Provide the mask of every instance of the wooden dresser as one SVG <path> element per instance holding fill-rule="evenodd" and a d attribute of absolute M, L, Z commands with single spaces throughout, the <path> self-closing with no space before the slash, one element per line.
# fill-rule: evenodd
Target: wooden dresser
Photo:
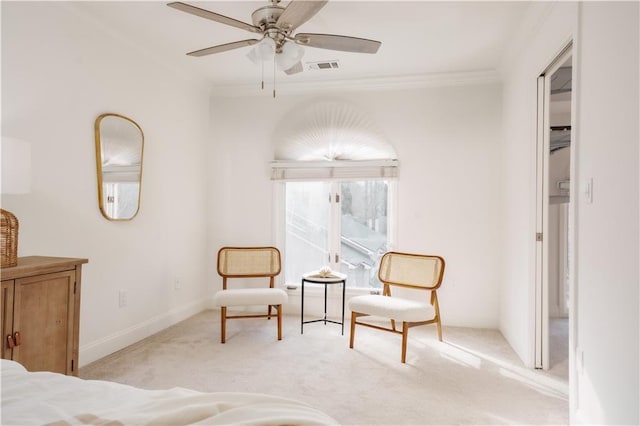
<path fill-rule="evenodd" d="M 17 266 L 0 269 L 1 286 L 0 315 L 2 335 L 2 358 L 15 360 L 23 365 L 30 371 L 51 371 L 71 375 L 78 375 L 79 325 L 82 264 L 87 263 L 88 259 L 35 256 L 19 257 Z"/>

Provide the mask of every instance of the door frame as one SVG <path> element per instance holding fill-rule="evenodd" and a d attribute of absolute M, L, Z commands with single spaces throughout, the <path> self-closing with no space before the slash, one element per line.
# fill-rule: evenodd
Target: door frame
<path fill-rule="evenodd" d="M 572 40 L 550 62 L 547 67 L 537 78 L 536 156 L 536 223 L 535 246 L 535 292 L 534 303 L 535 307 L 534 338 L 534 368 L 545 370 L 549 369 L 549 306 L 548 302 L 549 288 L 548 270 L 549 242 L 549 198 L 548 193 L 549 181 L 550 123 L 550 78 L 570 57 L 575 58 Z M 575 188 L 574 157 L 574 133 L 571 137 L 571 160 L 570 172 L 571 188 Z M 569 214 L 569 242 L 574 241 L 574 231 L 573 216 Z M 575 97 L 572 88 L 571 105 L 571 123 L 573 128 L 575 112 Z M 572 313 L 576 302 L 572 299 L 570 305 L 569 322 L 570 320 L 569 333 L 571 334 Z M 575 192 L 571 190 L 570 201 L 570 213 L 574 204 Z M 573 269 L 569 267 L 569 283 L 573 288 Z M 575 80 L 575 66 L 572 75 L 572 87 Z M 569 253 L 571 263 L 573 264 L 573 253 Z"/>

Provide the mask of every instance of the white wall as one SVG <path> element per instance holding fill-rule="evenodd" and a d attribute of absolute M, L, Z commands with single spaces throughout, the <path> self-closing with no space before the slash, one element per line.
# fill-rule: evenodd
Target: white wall
<path fill-rule="evenodd" d="M 277 126 L 286 126 L 287 113 L 311 103 L 330 100 L 347 103 L 363 111 L 374 120 L 396 150 L 400 164 L 400 177 L 398 182 L 399 216 L 397 250 L 441 254 L 447 261 L 444 283 L 439 293 L 443 322 L 448 325 L 496 328 L 499 315 L 499 253 L 501 205 L 499 165 L 501 94 L 499 83 L 463 86 L 422 88 L 410 90 L 328 93 L 304 95 L 280 95 L 274 100 L 266 90 L 261 96 L 235 98 L 213 97 L 211 108 L 215 148 L 210 154 L 210 162 L 215 165 L 211 182 L 213 197 L 211 206 L 209 243 L 211 252 L 225 244 L 274 244 L 272 188 L 269 164 L 274 158 L 275 142 L 272 137 Z M 212 287 L 220 288 L 220 280 L 212 272 Z"/>
<path fill-rule="evenodd" d="M 586 423 L 621 424 L 640 424 L 640 364 L 639 243 L 639 153 L 639 121 L 640 5 L 636 2 L 623 3 L 585 2 L 580 5 L 579 14 L 580 35 L 578 68 L 577 107 L 577 173 L 578 189 L 582 188 L 589 179 L 593 179 L 593 202 L 589 204 L 583 192 L 578 190 L 576 268 L 578 310 L 576 314 L 578 358 L 583 353 L 583 371 L 577 374 L 577 420 Z"/>
<path fill-rule="evenodd" d="M 30 141 L 32 148 L 32 186 L 30 195 L 2 196 L 2 207 L 15 213 L 20 221 L 19 255 L 45 255 L 89 258 L 83 269 L 80 339 L 80 362 L 81 366 L 203 309 L 206 295 L 206 265 L 210 258 L 206 250 L 206 189 L 204 152 L 209 123 L 208 88 L 203 84 L 170 70 L 87 16 L 78 14 L 72 3 L 2 2 L 2 134 Z M 138 216 L 129 222 L 109 222 L 102 217 L 98 208 L 93 125 L 95 118 L 103 112 L 116 112 L 133 118 L 144 130 L 145 143 L 141 206 Z M 127 291 L 128 305 L 118 308 L 118 291 Z M 180 280 L 181 290 L 174 290 L 174 279 Z"/>
<path fill-rule="evenodd" d="M 503 100 L 503 168 L 505 176 L 502 187 L 504 194 L 502 210 L 504 217 L 503 231 L 504 241 L 501 266 L 502 270 L 500 330 L 526 365 L 532 368 L 534 363 L 534 327 L 535 313 L 533 303 L 535 292 L 535 228 L 536 184 L 536 79 L 570 41 L 577 28 L 577 7 L 575 3 L 533 3 L 517 37 L 505 57 L 502 69 L 504 79 Z"/>
<path fill-rule="evenodd" d="M 533 5 L 529 15 L 539 23 L 529 27 L 523 26 L 523 31 L 504 67 L 504 167 L 509 177 L 505 186 L 505 261 L 501 322 L 501 331 L 528 365 L 532 365 L 533 345 L 533 250 L 535 191 L 535 80 L 569 39 L 574 38 L 574 66 L 577 70 L 574 89 L 576 104 L 574 131 L 575 173 L 573 187 L 576 228 L 574 278 L 576 304 L 572 332 L 573 352 L 584 354 L 582 371 L 570 371 L 571 421 L 592 424 L 638 424 L 639 378 L 638 224 L 639 219 L 638 82 L 638 12 L 638 3 L 587 2 Z M 589 177 L 594 179 L 594 200 L 590 205 L 581 190 Z M 580 364 L 570 359 L 571 368 Z"/>

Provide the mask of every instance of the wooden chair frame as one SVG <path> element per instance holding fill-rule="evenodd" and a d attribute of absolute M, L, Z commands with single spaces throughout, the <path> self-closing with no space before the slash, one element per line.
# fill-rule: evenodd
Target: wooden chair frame
<path fill-rule="evenodd" d="M 370 314 L 352 311 L 351 315 L 350 334 L 350 348 L 354 348 L 355 326 L 360 325 L 380 330 L 402 335 L 401 362 L 405 364 L 409 328 L 436 323 L 438 336 L 438 340 L 442 342 L 442 330 L 441 319 L 437 294 L 437 289 L 441 286 L 445 267 L 445 261 L 442 257 L 435 255 L 427 255 L 397 252 L 387 252 L 381 260 L 378 275 L 379 280 L 383 283 L 383 291 L 382 296 L 387 297 L 391 297 L 391 287 L 393 286 L 415 290 L 430 291 L 430 297 L 429 302 L 434 307 L 435 314 L 432 319 L 423 321 L 416 322 L 402 321 L 402 330 L 396 330 L 396 321 L 392 318 L 390 328 L 356 320 L 361 317 L 370 316 Z M 391 281 L 386 277 L 381 274 L 383 264 L 387 259 L 396 255 L 430 259 L 437 259 L 440 263 L 439 271 L 437 276 L 434 280 L 434 284 L 430 286 L 414 285 L 407 283 Z"/>
<path fill-rule="evenodd" d="M 227 280 L 233 278 L 269 278 L 269 288 L 275 289 L 275 277 L 281 273 L 281 258 L 280 251 L 275 247 L 268 246 L 246 247 L 231 247 L 227 246 L 219 249 L 217 256 L 217 272 L 222 278 L 222 291 L 227 290 Z M 240 273 L 228 273 L 221 263 L 225 253 L 231 251 L 264 251 L 262 250 L 271 252 L 277 266 L 269 271 L 262 271 L 258 270 Z M 269 321 L 273 315 L 272 308 L 276 308 L 277 326 L 277 334 L 278 340 L 282 340 L 282 304 L 267 304 L 267 314 L 254 314 L 228 315 L 227 306 L 220 306 L 221 318 L 221 343 L 226 343 L 226 319 L 267 318 Z"/>

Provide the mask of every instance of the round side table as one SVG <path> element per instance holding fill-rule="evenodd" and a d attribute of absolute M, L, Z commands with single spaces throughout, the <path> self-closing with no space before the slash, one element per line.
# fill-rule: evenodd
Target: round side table
<path fill-rule="evenodd" d="M 326 325 L 327 322 L 341 325 L 342 329 L 342 335 L 344 335 L 345 296 L 346 284 L 347 275 L 337 272 L 332 272 L 330 276 L 322 277 L 317 270 L 303 275 L 301 282 L 301 334 L 303 334 L 303 328 L 305 324 L 316 322 L 322 322 Z M 304 301 L 305 283 L 322 284 L 324 285 L 324 314 L 323 318 L 319 319 L 304 321 Z M 328 285 L 338 284 L 342 284 L 342 322 L 327 319 L 327 289 Z"/>

